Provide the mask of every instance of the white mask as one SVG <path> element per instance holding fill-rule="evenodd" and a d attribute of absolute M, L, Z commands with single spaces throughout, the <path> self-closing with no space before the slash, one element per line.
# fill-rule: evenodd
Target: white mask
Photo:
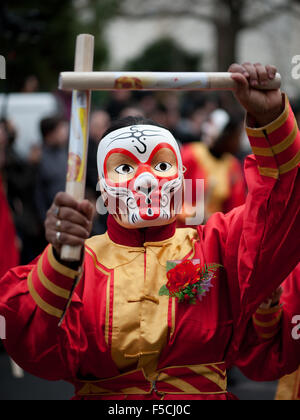
<path fill-rule="evenodd" d="M 169 131 L 154 125 L 137 125 L 120 128 L 110 133 L 102 139 L 99 145 L 97 159 L 101 191 L 110 213 L 116 216 L 119 223 L 130 228 L 137 228 L 162 225 L 170 223 L 178 212 L 181 206 L 181 197 L 183 185 L 183 169 L 181 156 L 177 142 Z"/>

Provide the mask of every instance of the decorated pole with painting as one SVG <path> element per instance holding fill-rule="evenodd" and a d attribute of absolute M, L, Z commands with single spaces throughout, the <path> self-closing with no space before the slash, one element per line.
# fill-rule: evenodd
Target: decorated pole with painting
<path fill-rule="evenodd" d="M 68 159 L 68 168 L 66 186 L 66 192 L 79 201 L 83 200 L 85 195 L 86 173 L 86 166 L 88 147 L 89 119 L 91 93 L 89 88 L 79 89 L 74 88 L 72 98 L 72 106 L 70 126 L 69 152 Z M 84 74 L 84 72 L 89 72 L 93 70 L 94 44 L 94 38 L 92 35 L 82 34 L 77 37 L 75 57 L 75 73 Z M 64 244 L 61 251 L 61 258 L 65 261 L 79 261 L 81 256 L 81 247 L 72 247 Z"/>
<path fill-rule="evenodd" d="M 214 73 L 192 72 L 181 72 L 177 73 L 167 72 L 77 72 L 64 72 L 60 74 L 59 85 L 59 89 L 70 90 L 74 89 L 89 90 L 116 90 L 120 89 L 125 90 L 149 90 L 151 91 L 160 90 L 234 90 L 236 86 L 236 82 L 232 79 L 231 73 Z M 262 86 L 257 86 L 257 89 L 268 90 L 279 89 L 281 84 L 281 76 L 277 73 L 275 79 Z"/>

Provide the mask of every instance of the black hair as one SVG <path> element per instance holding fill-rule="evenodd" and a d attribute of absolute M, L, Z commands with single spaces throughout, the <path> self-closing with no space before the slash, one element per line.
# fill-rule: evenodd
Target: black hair
<path fill-rule="evenodd" d="M 41 120 L 40 125 L 40 130 L 43 138 L 44 138 L 50 133 L 56 129 L 60 123 L 64 122 L 65 120 L 62 116 L 58 115 L 53 115 L 55 116 L 48 117 Z"/>
<path fill-rule="evenodd" d="M 150 119 L 140 116 L 127 116 L 129 117 L 121 118 L 113 120 L 110 126 L 103 135 L 102 138 L 103 138 L 110 133 L 121 128 L 130 126 L 139 125 L 153 125 L 162 128 L 166 128 Z"/>

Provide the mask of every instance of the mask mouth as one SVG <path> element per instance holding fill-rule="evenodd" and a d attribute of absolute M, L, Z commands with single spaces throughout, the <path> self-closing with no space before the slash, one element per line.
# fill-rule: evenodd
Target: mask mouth
<path fill-rule="evenodd" d="M 154 220 L 160 216 L 160 203 L 161 195 L 158 188 L 154 186 L 154 190 L 152 187 L 147 188 L 140 188 L 135 194 L 134 193 L 140 217 L 144 220 Z"/>

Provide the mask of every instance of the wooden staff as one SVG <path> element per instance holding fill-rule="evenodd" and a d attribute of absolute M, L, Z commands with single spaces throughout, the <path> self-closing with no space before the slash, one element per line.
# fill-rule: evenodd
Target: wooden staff
<path fill-rule="evenodd" d="M 66 192 L 79 201 L 83 201 L 85 194 L 86 172 L 88 146 L 89 122 L 90 104 L 91 94 L 90 89 L 86 88 L 80 89 L 74 88 L 72 98 L 72 106 L 70 126 L 70 132 L 68 165 L 68 169 L 66 187 Z M 77 37 L 76 45 L 74 74 L 84 74 L 93 70 L 94 44 L 94 38 L 92 35 L 82 34 Z M 81 247 L 72 247 L 64 244 L 61 251 L 61 259 L 65 261 L 79 261 L 81 256 Z"/>
<path fill-rule="evenodd" d="M 202 90 L 234 90 L 236 86 L 236 82 L 232 79 L 231 73 L 202 73 L 196 72 L 192 73 L 184 72 L 177 73 L 167 72 L 88 72 L 86 73 L 64 72 L 60 74 L 59 85 L 60 89 L 68 90 L 72 89 L 105 90 L 116 90 L 120 89 L 125 90 Z M 277 73 L 275 79 L 270 81 L 265 85 L 256 87 L 256 89 L 267 90 L 279 89 L 281 85 L 281 76 Z"/>

